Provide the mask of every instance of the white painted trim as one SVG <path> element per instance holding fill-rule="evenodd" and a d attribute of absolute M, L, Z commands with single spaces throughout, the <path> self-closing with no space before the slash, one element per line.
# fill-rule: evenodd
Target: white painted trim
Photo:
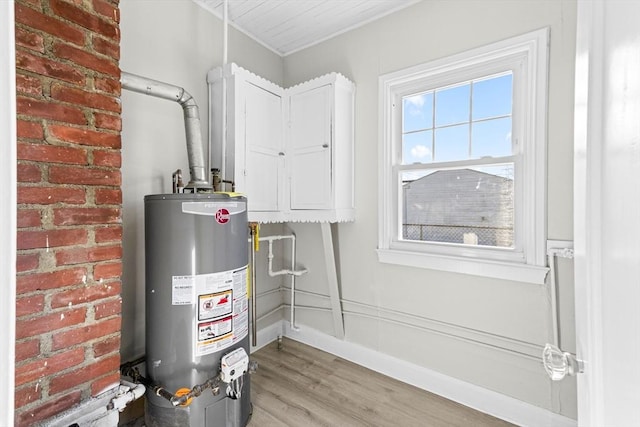
<path fill-rule="evenodd" d="M 546 230 L 546 177 L 548 48 L 549 28 L 535 31 L 458 54 L 380 76 L 379 81 L 379 216 L 378 247 L 379 261 L 456 272 L 513 280 L 542 284 L 547 273 L 545 248 Z M 499 72 L 512 69 L 514 76 L 514 114 L 521 118 L 514 125 L 516 175 L 516 221 L 517 239 L 513 252 L 491 248 L 398 241 L 394 224 L 399 224 L 398 191 L 397 173 L 399 169 L 413 168 L 396 164 L 397 136 L 400 125 L 398 98 L 416 92 Z M 482 268 L 477 265 L 484 260 L 509 262 L 514 268 L 498 268 L 498 274 L 491 267 Z M 528 271 L 518 268 L 524 264 L 534 269 Z M 409 251 L 415 254 L 411 257 L 405 256 Z M 515 84 L 517 78 L 523 84 Z M 424 164 L 426 170 L 431 165 Z"/>
<path fill-rule="evenodd" d="M 335 355 L 396 379 L 423 389 L 482 412 L 522 426 L 543 427 L 576 427 L 576 421 L 524 402 L 436 372 L 378 352 L 362 346 L 338 339 L 306 327 L 302 328 L 298 331 L 294 331 L 283 322 L 286 337 L 303 343 Z"/>
<path fill-rule="evenodd" d="M 435 254 L 428 254 L 390 249 L 377 249 L 379 262 L 406 266 L 439 270 L 514 281 L 540 285 L 544 284 L 549 268 L 523 264 L 481 259 L 463 259 L 459 257 Z"/>
<path fill-rule="evenodd" d="M 602 168 L 600 160 L 602 156 L 602 147 L 603 63 L 602 43 L 603 31 L 603 1 L 578 1 L 577 16 L 574 124 L 574 250 L 576 349 L 577 357 L 585 361 L 585 372 L 577 377 L 578 421 L 581 426 L 594 426 L 604 425 L 604 397 L 602 361 L 602 306 L 599 300 L 602 294 L 602 258 L 600 244 L 602 240 L 601 232 L 602 222 L 600 203 L 602 198 Z"/>
<path fill-rule="evenodd" d="M 0 344 L 4 349 L 0 354 L 0 425 L 9 426 L 14 423 L 14 386 L 15 340 L 16 266 L 16 189 L 17 185 L 16 170 L 16 112 L 14 0 L 0 1 L 0 75 L 0 154 L 0 201 L 0 241 L 0 283 Z"/>

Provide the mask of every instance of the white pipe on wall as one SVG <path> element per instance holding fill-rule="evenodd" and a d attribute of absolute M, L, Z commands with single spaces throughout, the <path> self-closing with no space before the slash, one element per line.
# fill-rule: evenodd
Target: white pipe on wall
<path fill-rule="evenodd" d="M 295 277 L 300 276 L 308 272 L 308 269 L 295 270 L 296 262 L 296 237 L 294 233 L 290 235 L 278 235 L 259 237 L 257 241 L 266 241 L 269 243 L 268 260 L 268 272 L 269 276 L 273 277 L 281 275 L 289 275 L 290 279 L 290 285 L 292 290 L 290 301 L 291 308 L 290 313 L 290 325 L 293 330 L 298 330 L 299 328 L 295 324 Z M 291 268 L 273 272 L 273 260 L 274 256 L 273 251 L 273 242 L 279 240 L 284 240 L 287 239 L 291 240 Z M 252 253 L 255 253 L 255 248 L 252 244 Z"/>
<path fill-rule="evenodd" d="M 572 259 L 574 254 L 572 242 L 560 241 L 548 241 L 547 246 L 547 256 L 550 270 L 549 275 L 549 291 L 550 297 L 553 344 L 557 347 L 561 347 L 560 336 L 559 311 L 558 299 L 557 258 L 567 258 Z"/>

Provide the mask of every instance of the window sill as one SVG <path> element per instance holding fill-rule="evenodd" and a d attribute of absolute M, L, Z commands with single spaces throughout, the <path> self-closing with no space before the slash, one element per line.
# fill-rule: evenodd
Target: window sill
<path fill-rule="evenodd" d="M 542 285 L 545 281 L 549 268 L 540 266 L 489 260 L 472 259 L 453 256 L 430 254 L 388 249 L 377 249 L 379 262 L 414 267 L 487 277 Z"/>

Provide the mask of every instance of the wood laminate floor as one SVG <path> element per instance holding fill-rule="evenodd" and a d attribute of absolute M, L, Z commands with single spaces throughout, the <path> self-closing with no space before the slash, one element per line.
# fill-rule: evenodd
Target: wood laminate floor
<path fill-rule="evenodd" d="M 292 340 L 285 339 L 280 350 L 276 341 L 252 354 L 251 359 L 257 361 L 259 365 L 257 372 L 251 376 L 251 388 L 253 407 L 253 415 L 248 427 L 366 426 L 421 427 L 463 427 L 513 426 L 511 424 L 375 372 L 340 358 Z"/>

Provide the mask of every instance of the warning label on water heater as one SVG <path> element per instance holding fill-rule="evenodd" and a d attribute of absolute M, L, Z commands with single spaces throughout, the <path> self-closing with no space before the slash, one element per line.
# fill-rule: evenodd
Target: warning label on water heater
<path fill-rule="evenodd" d="M 197 314 L 194 318 L 194 343 L 196 356 L 201 356 L 219 351 L 236 343 L 248 335 L 247 270 L 247 266 L 241 268 L 222 272 L 198 275 L 180 276 L 172 276 L 172 305 L 197 305 Z"/>

